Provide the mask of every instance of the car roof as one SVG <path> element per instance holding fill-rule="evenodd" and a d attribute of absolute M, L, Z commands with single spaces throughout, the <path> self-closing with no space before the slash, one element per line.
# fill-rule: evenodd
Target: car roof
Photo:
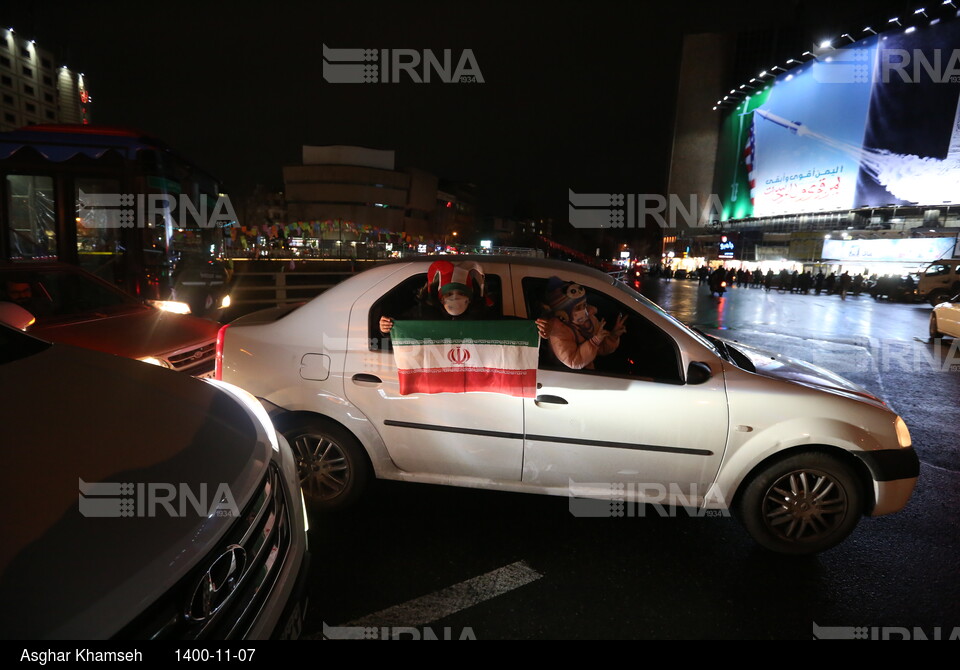
<path fill-rule="evenodd" d="M 455 265 L 462 262 L 476 262 L 482 266 L 486 263 L 505 263 L 555 269 L 562 272 L 576 271 L 593 277 L 602 281 L 609 281 L 613 278 L 608 274 L 596 268 L 577 262 L 557 259 L 518 255 L 494 254 L 465 254 L 461 255 L 433 255 L 418 257 L 411 257 L 386 261 L 383 265 L 407 264 L 412 263 L 429 265 L 436 261 L 447 260 Z"/>

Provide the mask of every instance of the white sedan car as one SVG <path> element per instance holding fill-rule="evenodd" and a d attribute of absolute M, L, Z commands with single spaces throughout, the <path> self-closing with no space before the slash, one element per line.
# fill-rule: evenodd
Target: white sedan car
<path fill-rule="evenodd" d="M 862 516 L 894 513 L 905 506 L 916 484 L 920 465 L 904 421 L 875 396 L 826 370 L 726 343 L 695 332 L 636 292 L 599 271 L 565 262 L 525 258 L 484 256 L 454 258 L 483 264 L 487 318 L 505 322 L 544 317 L 554 276 L 574 284 L 571 295 L 584 296 L 593 315 L 624 329 L 614 350 L 575 370 L 560 363 L 543 340 L 532 393 L 525 397 L 495 393 L 402 393 L 395 354 L 380 333 L 380 317 L 403 319 L 435 258 L 388 264 L 358 274 L 302 306 L 277 308 L 246 316 L 221 329 L 218 341 L 218 376 L 259 396 L 297 453 L 307 502 L 331 508 L 354 500 L 370 477 L 520 492 L 665 503 L 705 509 L 734 509 L 758 543 L 784 553 L 814 553 L 835 545 L 850 533 Z M 450 353 L 451 365 L 461 364 L 466 355 Z M 566 323 L 552 320 L 550 339 Z"/>
<path fill-rule="evenodd" d="M 960 338 L 960 295 L 956 295 L 950 300 L 941 303 L 935 306 L 930 318 L 930 338 L 938 338 L 946 335 L 956 338 Z"/>

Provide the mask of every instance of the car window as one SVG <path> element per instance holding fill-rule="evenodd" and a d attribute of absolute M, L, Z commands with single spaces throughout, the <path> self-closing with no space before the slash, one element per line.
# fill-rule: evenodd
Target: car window
<path fill-rule="evenodd" d="M 625 329 L 617 346 L 603 346 L 590 366 L 577 369 L 580 373 L 620 376 L 672 383 L 683 383 L 679 351 L 673 338 L 632 308 L 607 294 L 587 287 L 584 291 L 589 313 L 595 321 L 593 328 L 602 321 L 608 331 L 612 331 L 621 315 Z M 540 369 L 571 370 L 570 363 L 580 364 L 584 360 L 564 362 L 562 347 L 581 342 L 585 339 L 565 317 L 551 318 L 551 331 L 555 328 L 560 329 L 555 333 L 551 332 L 551 341 L 541 343 Z M 528 314 L 535 318 L 555 317 L 557 313 L 552 308 L 548 295 L 547 278 L 525 277 L 522 284 Z"/>
<path fill-rule="evenodd" d="M 35 316 L 39 323 L 94 312 L 110 313 L 125 309 L 140 307 L 140 303 L 121 291 L 78 272 L 70 271 L 17 271 L 0 272 L 0 299 L 15 302 Z"/>
<path fill-rule="evenodd" d="M 419 273 L 404 280 L 375 302 L 371 308 L 368 317 L 369 347 L 371 351 L 385 349 L 389 349 L 389 339 L 381 334 L 379 324 L 381 317 L 385 316 L 395 319 L 412 319 L 425 318 L 421 311 L 422 305 L 421 292 L 427 281 L 427 273 Z M 502 284 L 500 276 L 495 274 L 486 274 L 484 278 L 484 297 L 472 300 L 470 310 L 478 318 L 495 320 L 503 318 L 502 295 Z"/>

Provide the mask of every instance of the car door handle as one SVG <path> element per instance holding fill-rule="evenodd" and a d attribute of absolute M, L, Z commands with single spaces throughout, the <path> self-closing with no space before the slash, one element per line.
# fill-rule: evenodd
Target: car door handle
<path fill-rule="evenodd" d="M 556 404 L 567 405 L 568 401 L 561 397 L 553 395 L 539 395 L 535 397 L 535 403 Z"/>
<path fill-rule="evenodd" d="M 352 376 L 352 381 L 359 384 L 366 383 L 378 384 L 383 383 L 381 379 L 375 375 L 363 373 L 359 373 Z"/>

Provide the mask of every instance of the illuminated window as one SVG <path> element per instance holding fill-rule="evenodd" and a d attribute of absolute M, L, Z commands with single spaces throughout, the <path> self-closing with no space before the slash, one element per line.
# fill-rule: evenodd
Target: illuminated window
<path fill-rule="evenodd" d="M 7 206 L 7 222 L 9 233 L 9 252 L 12 260 L 52 258 L 56 256 L 56 224 L 53 180 L 50 176 L 30 175 L 10 175 L 6 176 L 8 197 Z"/>

